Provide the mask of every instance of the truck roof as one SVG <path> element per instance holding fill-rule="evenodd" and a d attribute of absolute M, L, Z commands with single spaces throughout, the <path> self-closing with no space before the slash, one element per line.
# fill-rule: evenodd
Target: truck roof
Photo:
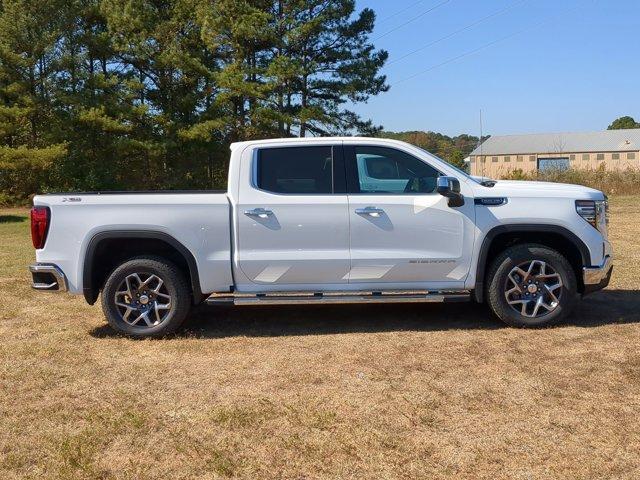
<path fill-rule="evenodd" d="M 407 145 L 407 143 L 397 140 L 385 138 L 371 137 L 343 136 L 335 136 L 333 137 L 291 137 L 267 139 L 243 141 L 241 142 L 235 142 L 230 145 L 231 150 L 257 144 L 263 145 L 266 144 L 289 143 L 303 143 L 307 144 L 311 143 L 348 142 L 363 142 L 385 144 L 400 144 Z"/>

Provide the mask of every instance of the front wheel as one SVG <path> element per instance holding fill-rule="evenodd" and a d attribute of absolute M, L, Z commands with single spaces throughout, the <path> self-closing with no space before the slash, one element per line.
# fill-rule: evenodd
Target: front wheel
<path fill-rule="evenodd" d="M 175 332 L 182 324 L 190 309 L 190 292 L 183 274 L 174 264 L 160 257 L 139 257 L 127 261 L 120 265 L 109 275 L 102 292 L 102 308 L 111 327 L 120 332 L 133 337 L 161 337 Z"/>
<path fill-rule="evenodd" d="M 523 244 L 508 248 L 494 260 L 488 274 L 488 284 L 487 299 L 492 310 L 501 320 L 510 325 L 518 327 L 524 327 L 550 325 L 561 320 L 570 313 L 578 297 L 576 276 L 573 269 L 565 257 L 555 250 L 541 245 L 531 244 Z"/>

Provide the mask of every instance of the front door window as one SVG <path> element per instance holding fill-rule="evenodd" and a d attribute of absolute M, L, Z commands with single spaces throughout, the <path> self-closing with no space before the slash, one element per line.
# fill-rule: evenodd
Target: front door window
<path fill-rule="evenodd" d="M 354 146 L 357 169 L 357 181 L 354 186 L 357 193 L 400 194 L 422 194 L 435 192 L 439 172 L 428 164 L 402 151 L 384 147 L 370 146 Z"/>

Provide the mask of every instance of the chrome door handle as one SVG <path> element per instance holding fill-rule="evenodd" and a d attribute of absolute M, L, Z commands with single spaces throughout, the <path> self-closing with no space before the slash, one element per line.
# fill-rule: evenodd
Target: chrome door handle
<path fill-rule="evenodd" d="M 245 209 L 244 214 L 250 216 L 256 216 L 260 218 L 265 219 L 274 214 L 271 210 L 270 210 L 262 208 L 255 208 L 251 210 L 246 210 Z"/>
<path fill-rule="evenodd" d="M 384 210 L 376 207 L 369 206 L 364 208 L 359 208 L 355 210 L 355 213 L 361 215 L 368 215 L 372 217 L 378 217 L 382 216 L 383 213 L 384 215 Z"/>

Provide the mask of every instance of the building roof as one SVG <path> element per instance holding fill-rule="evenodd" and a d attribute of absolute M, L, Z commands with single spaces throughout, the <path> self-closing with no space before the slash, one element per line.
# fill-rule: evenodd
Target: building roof
<path fill-rule="evenodd" d="M 640 151 L 640 129 L 623 129 L 621 130 L 609 130 L 593 132 L 573 133 L 557 133 L 492 136 L 485 141 L 471 153 L 471 155 L 532 154 L 565 153 L 628 151 Z"/>

